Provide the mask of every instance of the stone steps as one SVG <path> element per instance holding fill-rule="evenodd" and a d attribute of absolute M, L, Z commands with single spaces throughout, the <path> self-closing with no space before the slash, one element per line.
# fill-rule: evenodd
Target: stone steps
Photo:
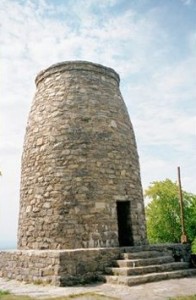
<path fill-rule="evenodd" d="M 154 273 L 147 274 L 143 275 L 133 276 L 106 276 L 106 282 L 112 284 L 120 284 L 130 286 L 147 283 L 150 282 L 159 281 L 168 279 L 172 279 L 185 277 L 196 276 L 196 269 L 187 269 L 183 270 L 179 270 L 170 272 Z"/>
<path fill-rule="evenodd" d="M 151 250 L 148 248 L 144 251 L 139 251 L 133 252 L 128 249 L 124 249 L 120 256 L 121 259 L 116 260 L 111 267 L 106 268 L 106 274 L 105 278 L 107 283 L 116 284 L 122 284 L 130 286 L 154 281 L 158 281 L 168 279 L 192 276 L 196 275 L 196 269 L 189 269 L 189 262 L 177 261 L 176 262 L 170 250 L 166 251 L 154 250 L 156 249 Z"/>
<path fill-rule="evenodd" d="M 131 259 L 148 258 L 153 258 L 163 256 L 161 257 L 165 256 L 169 256 L 168 255 L 172 256 L 172 252 L 168 251 L 167 252 L 157 251 L 152 251 L 148 250 L 150 251 L 133 252 L 133 253 L 130 252 L 126 253 L 122 253 L 121 256 L 122 259 Z"/>
<path fill-rule="evenodd" d="M 151 245 L 147 244 L 147 245 L 136 246 L 122 247 L 121 246 L 122 252 L 131 253 L 141 252 L 152 251 L 171 252 L 172 250 L 172 246 L 174 246 L 177 244 L 157 244 Z M 170 251 L 169 248 L 167 246 L 167 245 L 171 246 Z"/>
<path fill-rule="evenodd" d="M 114 266 L 117 267 L 137 267 L 141 266 L 154 265 L 164 263 L 174 262 L 174 258 L 172 256 L 166 255 L 168 256 L 161 256 L 153 258 L 147 258 L 141 259 L 143 258 L 137 259 L 125 259 L 117 260 L 114 262 Z"/>
<path fill-rule="evenodd" d="M 171 263 L 166 263 L 157 265 L 143 266 L 132 268 L 127 267 L 115 268 L 117 267 L 107 268 L 106 270 L 107 274 L 118 275 L 124 276 L 137 275 L 141 275 L 149 273 L 152 273 L 165 272 L 183 269 L 187 269 L 189 268 L 189 264 L 185 262 L 181 262 L 175 263 L 177 262 L 173 262 Z"/>

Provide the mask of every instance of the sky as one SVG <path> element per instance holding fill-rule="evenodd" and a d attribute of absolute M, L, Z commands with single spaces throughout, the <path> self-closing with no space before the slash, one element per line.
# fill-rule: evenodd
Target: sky
<path fill-rule="evenodd" d="M 196 193 L 196 151 L 196 23 L 195 19 L 196 11 L 196 0 L 0 0 L 0 158 L 0 169 L 2 173 L 0 180 L 0 249 L 6 245 L 16 245 L 17 225 L 18 220 L 21 158 L 26 124 L 35 89 L 34 79 L 38 72 L 57 62 L 73 60 L 86 60 L 112 67 L 121 77 L 120 88 L 135 130 L 140 162 L 142 183 L 144 190 L 154 181 L 167 179 L 177 181 L 177 166 L 181 166 L 182 186 L 188 192 Z"/>

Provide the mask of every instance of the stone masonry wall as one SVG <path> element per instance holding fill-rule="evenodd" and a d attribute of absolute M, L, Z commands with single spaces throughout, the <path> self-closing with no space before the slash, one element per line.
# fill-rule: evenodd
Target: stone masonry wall
<path fill-rule="evenodd" d="M 78 250 L 22 250 L 0 251 L 0 277 L 5 277 L 9 279 L 15 279 L 21 281 L 37 283 L 45 283 L 60 286 L 65 286 L 88 283 L 99 280 L 104 280 L 105 270 L 108 267 L 112 265 L 115 260 L 119 259 L 121 252 L 131 252 L 155 250 L 161 253 L 168 250 L 173 251 L 174 258 L 178 261 L 190 262 L 190 244 L 161 244 L 159 245 L 147 245 L 134 247 L 114 248 L 76 249 Z"/>
<path fill-rule="evenodd" d="M 15 279 L 21 281 L 36 283 L 43 283 L 61 286 L 66 286 L 78 284 L 82 284 L 99 280 L 103 280 L 102 276 L 106 267 L 111 265 L 113 260 L 117 259 L 119 256 L 120 250 L 116 248 L 110 249 L 94 249 L 62 250 L 22 250 L 0 251 L 0 277 L 5 277 L 9 279 Z"/>
<path fill-rule="evenodd" d="M 119 75 L 113 70 L 103 66 L 87 62 L 65 62 L 50 67 L 39 74 L 36 79 L 37 88 L 28 121 L 26 132 L 22 161 L 21 191 L 18 236 L 18 249 L 68 249 L 96 247 L 113 247 L 118 246 L 118 230 L 116 206 L 117 201 L 130 201 L 130 221 L 132 229 L 134 245 L 146 243 L 146 230 L 143 199 L 138 156 L 134 134 L 130 119 L 119 89 Z"/>

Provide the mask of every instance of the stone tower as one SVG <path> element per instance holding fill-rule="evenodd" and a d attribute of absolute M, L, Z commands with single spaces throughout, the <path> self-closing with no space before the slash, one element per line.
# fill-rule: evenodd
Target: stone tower
<path fill-rule="evenodd" d="M 144 244 L 146 240 L 146 233 L 144 207 L 137 149 L 133 129 L 123 100 L 119 88 L 119 76 L 113 69 L 89 62 L 79 61 L 58 63 L 39 73 L 36 79 L 37 90 L 33 102 L 27 125 L 22 162 L 21 191 L 18 236 L 18 249 L 67 249 L 105 247 L 128 246 Z"/>

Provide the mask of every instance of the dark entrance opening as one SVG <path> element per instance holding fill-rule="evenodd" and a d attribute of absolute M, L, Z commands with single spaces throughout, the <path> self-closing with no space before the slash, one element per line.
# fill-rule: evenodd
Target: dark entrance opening
<path fill-rule="evenodd" d="M 119 246 L 133 246 L 133 239 L 131 225 L 130 206 L 130 201 L 117 201 L 117 212 L 118 228 L 118 232 Z"/>

